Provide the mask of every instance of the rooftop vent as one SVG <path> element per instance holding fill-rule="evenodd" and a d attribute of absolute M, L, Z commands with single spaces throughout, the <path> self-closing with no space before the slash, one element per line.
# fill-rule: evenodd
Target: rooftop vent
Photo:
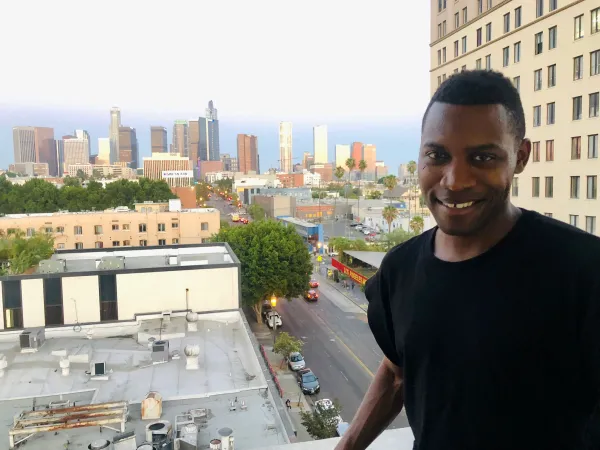
<path fill-rule="evenodd" d="M 111 445 L 110 441 L 102 439 L 94 441 L 88 445 L 88 449 L 91 450 L 101 450 L 108 449 Z"/>
<path fill-rule="evenodd" d="M 91 362 L 90 365 L 90 375 L 92 379 L 101 380 L 108 380 L 108 373 L 105 362 Z"/>
<path fill-rule="evenodd" d="M 45 328 L 34 328 L 22 332 L 19 337 L 20 347 L 22 353 L 35 352 L 42 346 L 45 340 Z"/>
<path fill-rule="evenodd" d="M 169 361 L 169 342 L 165 340 L 160 340 L 152 342 L 152 353 L 151 355 L 153 363 L 160 363 Z"/>
<path fill-rule="evenodd" d="M 131 431 L 116 435 L 113 439 L 113 450 L 136 450 L 137 448 L 136 440 L 135 431 Z"/>
<path fill-rule="evenodd" d="M 171 434 L 172 427 L 169 421 L 164 420 L 153 422 L 147 425 L 145 429 L 146 441 L 150 443 L 160 443 L 168 440 Z"/>

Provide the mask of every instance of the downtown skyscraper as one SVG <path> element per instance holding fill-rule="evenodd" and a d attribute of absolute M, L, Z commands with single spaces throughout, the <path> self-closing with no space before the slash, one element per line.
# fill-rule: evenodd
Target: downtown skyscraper
<path fill-rule="evenodd" d="M 317 164 L 324 164 L 328 162 L 328 146 L 327 125 L 320 125 L 313 128 L 313 141 L 314 163 Z"/>
<path fill-rule="evenodd" d="M 119 157 L 118 162 L 127 163 L 128 167 L 136 170 L 139 166 L 139 153 L 137 137 L 135 128 L 121 126 L 123 127 L 119 127 Z"/>
<path fill-rule="evenodd" d="M 198 159 L 204 161 L 220 161 L 220 148 L 219 127 L 218 112 L 211 99 L 205 112 L 205 118 L 201 117 L 198 119 L 199 129 L 198 152 Z"/>
<path fill-rule="evenodd" d="M 280 122 L 279 129 L 279 142 L 280 156 L 279 160 L 280 164 L 280 171 L 284 173 L 291 173 L 293 164 L 292 163 L 292 157 L 293 153 L 292 144 L 292 136 L 293 128 L 291 122 Z"/>
<path fill-rule="evenodd" d="M 121 126 L 121 118 L 120 109 L 117 107 L 112 107 L 110 114 L 109 136 L 110 142 L 110 163 L 112 164 L 119 160 L 119 129 Z"/>
<path fill-rule="evenodd" d="M 151 153 L 168 153 L 167 132 L 166 127 L 159 126 L 151 126 Z"/>
<path fill-rule="evenodd" d="M 244 134 L 237 134 L 237 156 L 239 171 L 245 174 L 252 171 L 259 173 L 259 166 L 258 149 L 257 136 Z"/>

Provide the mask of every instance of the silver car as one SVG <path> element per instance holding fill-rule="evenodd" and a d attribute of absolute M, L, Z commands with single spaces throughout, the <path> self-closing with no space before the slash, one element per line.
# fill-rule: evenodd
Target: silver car
<path fill-rule="evenodd" d="M 305 361 L 301 353 L 297 352 L 293 352 L 289 354 L 288 363 L 291 370 L 296 371 L 303 369 L 306 367 Z"/>

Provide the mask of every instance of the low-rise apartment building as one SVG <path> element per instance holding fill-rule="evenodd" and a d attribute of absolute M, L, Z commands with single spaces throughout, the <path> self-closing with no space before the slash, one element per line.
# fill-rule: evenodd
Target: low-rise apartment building
<path fill-rule="evenodd" d="M 136 205 L 135 211 L 122 207 L 103 211 L 46 213 L 34 214 L 10 214 L 0 218 L 0 230 L 8 234 L 20 229 L 29 236 L 40 231 L 53 234 L 56 249 L 84 249 L 141 246 L 160 246 L 184 244 L 199 244 L 205 242 L 220 229 L 220 214 L 217 209 L 209 208 L 170 210 L 167 203 L 145 203 Z"/>

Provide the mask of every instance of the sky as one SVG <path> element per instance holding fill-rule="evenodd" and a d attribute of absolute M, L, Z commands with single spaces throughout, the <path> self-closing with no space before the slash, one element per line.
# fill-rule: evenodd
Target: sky
<path fill-rule="evenodd" d="M 377 160 L 384 160 L 394 174 L 399 164 L 416 157 L 420 138 L 420 120 L 429 98 L 429 1 L 411 2 L 410 12 L 400 9 L 398 0 L 308 0 L 293 2 L 278 0 L 169 0 L 87 0 L 31 0 L 0 3 L 0 60 L 4 62 L 0 77 L 0 168 L 13 162 L 12 126 L 53 126 L 56 138 L 78 129 L 90 131 L 93 154 L 97 149 L 97 137 L 108 137 L 109 113 L 111 106 L 121 107 L 122 125 L 136 127 L 141 157 L 150 155 L 150 125 L 166 126 L 170 138 L 174 120 L 202 117 L 210 99 L 219 111 L 221 153 L 236 154 L 236 134 L 243 133 L 258 135 L 261 170 L 279 166 L 278 125 L 281 120 L 294 123 L 293 156 L 301 158 L 303 151 L 312 151 L 312 126 L 326 124 L 329 130 L 329 158 L 333 161 L 335 145 L 358 141 L 377 145 Z"/>

